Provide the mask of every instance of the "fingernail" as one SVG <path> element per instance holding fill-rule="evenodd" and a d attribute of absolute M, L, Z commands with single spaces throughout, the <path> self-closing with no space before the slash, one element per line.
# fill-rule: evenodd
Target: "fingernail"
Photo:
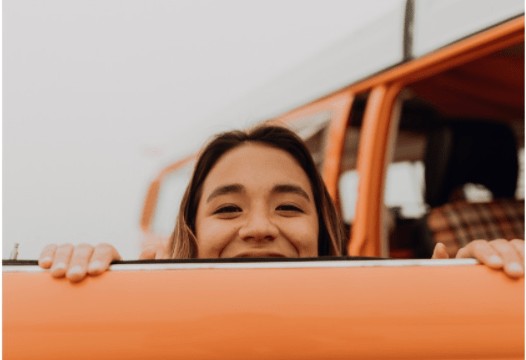
<path fill-rule="evenodd" d="M 69 269 L 68 272 L 69 275 L 78 275 L 82 273 L 82 267 L 77 265 Z"/>
<path fill-rule="evenodd" d="M 46 258 L 42 258 L 39 260 L 39 264 L 42 265 L 49 265 L 52 261 L 51 257 L 44 257 Z"/>
<path fill-rule="evenodd" d="M 488 262 L 492 265 L 496 265 L 494 266 L 501 265 L 502 265 L 502 260 L 499 256 L 495 255 L 491 255 L 488 259 Z"/>
<path fill-rule="evenodd" d="M 53 277 L 57 277 L 58 278 L 63 277 L 66 272 L 66 264 L 62 262 L 61 262 L 53 265 L 51 269 L 51 273 Z"/>
<path fill-rule="evenodd" d="M 61 270 L 65 270 L 66 268 L 66 264 L 62 262 L 58 263 L 57 263 L 53 265 L 52 270 L 54 271 Z"/>
<path fill-rule="evenodd" d="M 101 271 L 103 266 L 102 262 L 98 261 L 94 261 L 89 264 L 89 266 L 88 271 L 90 272 Z"/>
<path fill-rule="evenodd" d="M 506 270 L 511 273 L 520 274 L 524 273 L 523 272 L 523 269 L 521 265 L 517 263 L 510 263 L 510 264 L 506 266 Z"/>

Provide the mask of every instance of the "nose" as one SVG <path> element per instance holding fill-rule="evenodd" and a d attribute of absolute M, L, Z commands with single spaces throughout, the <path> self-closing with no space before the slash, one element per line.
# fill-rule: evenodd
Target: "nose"
<path fill-rule="evenodd" d="M 241 238 L 245 241 L 253 241 L 258 242 L 273 241 L 278 235 L 279 231 L 277 227 L 273 222 L 269 215 L 263 211 L 255 211 L 248 214 L 246 220 L 242 225 L 239 230 L 239 234 Z"/>

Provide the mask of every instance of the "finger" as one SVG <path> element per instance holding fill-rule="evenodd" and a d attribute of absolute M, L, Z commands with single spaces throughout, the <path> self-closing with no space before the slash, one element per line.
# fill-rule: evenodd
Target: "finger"
<path fill-rule="evenodd" d="M 64 244 L 66 245 L 61 245 L 57 247 L 54 258 L 52 267 L 51 268 L 51 275 L 57 278 L 64 277 L 66 273 L 69 263 L 73 250 L 73 245 L 69 244 Z"/>
<path fill-rule="evenodd" d="M 511 277 L 517 278 L 524 275 L 524 265 L 521 257 L 516 248 L 510 241 L 499 239 L 491 242 L 492 247 L 498 252 L 503 260 L 504 264 L 504 272 Z"/>
<path fill-rule="evenodd" d="M 448 259 L 449 257 L 446 247 L 443 243 L 437 243 L 435 247 L 431 258 L 434 259 Z"/>
<path fill-rule="evenodd" d="M 45 246 L 40 255 L 38 262 L 39 266 L 45 269 L 49 269 L 53 263 L 53 261 L 57 247 L 57 245 L 55 244 L 52 244 Z"/>
<path fill-rule="evenodd" d="M 162 249 L 157 249 L 155 256 L 155 258 L 156 260 L 161 259 L 166 259 L 168 258 L 166 253 L 165 249 L 161 248 Z"/>
<path fill-rule="evenodd" d="M 162 243 L 157 247 L 157 249 L 155 259 L 167 259 L 169 258 L 167 245 Z"/>
<path fill-rule="evenodd" d="M 91 275 L 98 275 L 102 273 L 108 269 L 110 265 L 113 260 L 118 260 L 122 259 L 114 247 L 108 244 L 98 244 L 95 248 L 88 267 L 88 273 Z"/>
<path fill-rule="evenodd" d="M 525 241 L 521 239 L 515 239 L 510 242 L 515 248 L 521 260 L 521 263 L 524 263 Z"/>
<path fill-rule="evenodd" d="M 156 259 L 157 254 L 156 247 L 156 246 L 151 245 L 153 246 L 148 246 L 142 249 L 142 250 L 139 256 L 139 259 L 143 260 Z"/>
<path fill-rule="evenodd" d="M 76 246 L 73 250 L 73 254 L 72 254 L 68 269 L 66 273 L 66 277 L 73 282 L 77 282 L 83 279 L 86 275 L 89 261 L 93 252 L 93 246 L 85 244 L 81 244 Z"/>
<path fill-rule="evenodd" d="M 500 269 L 504 266 L 503 260 L 498 252 L 492 247 L 488 241 L 482 240 L 476 240 L 469 243 L 464 247 L 460 249 L 457 253 L 456 258 L 474 258 L 483 264 L 495 269 Z"/>

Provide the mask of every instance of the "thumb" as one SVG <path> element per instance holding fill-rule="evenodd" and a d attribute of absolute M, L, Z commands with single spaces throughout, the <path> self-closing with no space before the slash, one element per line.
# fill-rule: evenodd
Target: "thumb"
<path fill-rule="evenodd" d="M 155 259 L 169 259 L 170 257 L 167 249 L 165 249 L 167 248 L 163 246 L 158 248 L 157 249 L 155 253 Z"/>
<path fill-rule="evenodd" d="M 146 260 L 155 259 L 156 257 L 156 247 L 154 246 L 148 246 L 144 248 L 143 248 L 139 256 L 139 259 L 142 260 Z"/>
<path fill-rule="evenodd" d="M 449 257 L 446 247 L 443 243 L 437 243 L 435 247 L 431 258 L 434 259 L 448 259 Z"/>

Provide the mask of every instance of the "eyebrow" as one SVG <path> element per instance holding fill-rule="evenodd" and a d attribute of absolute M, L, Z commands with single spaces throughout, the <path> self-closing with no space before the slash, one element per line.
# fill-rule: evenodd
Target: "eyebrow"
<path fill-rule="evenodd" d="M 272 190 L 273 193 L 291 193 L 299 195 L 303 197 L 307 200 L 309 201 L 311 200 L 306 191 L 301 188 L 300 186 L 292 184 L 279 184 L 275 186 L 274 186 Z"/>
<path fill-rule="evenodd" d="M 245 192 L 245 188 L 240 184 L 230 184 L 216 188 L 207 198 L 206 203 L 210 202 L 214 198 L 223 195 L 234 193 L 241 193 Z M 273 187 L 271 193 L 291 193 L 296 194 L 303 197 L 309 201 L 311 200 L 307 192 L 297 185 L 291 184 L 278 184 Z"/>
<path fill-rule="evenodd" d="M 223 195 L 233 193 L 241 193 L 245 191 L 244 187 L 240 184 L 231 184 L 227 185 L 221 186 L 215 189 L 214 190 L 208 197 L 206 201 L 206 202 L 210 202 L 213 198 Z"/>

